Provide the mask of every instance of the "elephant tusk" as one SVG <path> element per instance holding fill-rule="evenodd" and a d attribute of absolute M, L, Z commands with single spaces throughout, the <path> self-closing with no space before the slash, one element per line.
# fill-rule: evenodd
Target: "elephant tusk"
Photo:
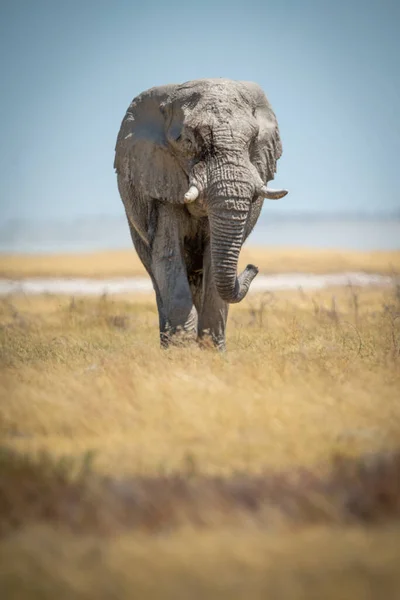
<path fill-rule="evenodd" d="M 185 203 L 189 203 L 193 202 L 197 199 L 199 195 L 199 191 L 197 187 L 193 185 L 192 184 L 187 192 L 184 197 L 184 201 Z"/>
<path fill-rule="evenodd" d="M 267 185 L 263 185 L 260 190 L 259 195 L 264 196 L 264 198 L 272 200 L 277 200 L 287 195 L 288 191 L 283 189 L 281 190 L 277 190 L 269 188 L 267 188 Z"/>

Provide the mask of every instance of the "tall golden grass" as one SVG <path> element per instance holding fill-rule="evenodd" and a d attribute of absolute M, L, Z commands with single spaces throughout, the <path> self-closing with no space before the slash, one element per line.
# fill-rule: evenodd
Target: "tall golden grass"
<path fill-rule="evenodd" d="M 317 273 L 330 273 L 350 271 L 361 271 L 369 273 L 391 273 L 400 271 L 400 251 L 354 251 L 299 249 L 286 249 L 245 246 L 240 255 L 240 268 L 244 268 L 249 263 L 256 264 L 262 273 L 283 273 L 294 272 Z M 14 278 L 25 277 L 99 277 L 142 276 L 146 274 L 143 266 L 135 252 L 131 250 L 96 252 L 84 254 L 37 255 L 9 254 L 0 254 L 0 277 Z"/>
<path fill-rule="evenodd" d="M 321 599 L 396 598 L 400 584 L 400 466 L 397 452 L 400 445 L 400 289 L 394 285 L 389 288 L 341 288 L 309 292 L 279 292 L 252 296 L 230 310 L 227 353 L 223 355 L 193 346 L 159 350 L 156 307 L 152 297 L 81 298 L 11 296 L 0 300 L 1 348 L 0 415 L 0 536 L 0 590 L 3 598 L 316 598 Z"/>

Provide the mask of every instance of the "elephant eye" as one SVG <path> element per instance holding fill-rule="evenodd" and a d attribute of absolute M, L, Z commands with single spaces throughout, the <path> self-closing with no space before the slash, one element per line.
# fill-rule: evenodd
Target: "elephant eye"
<path fill-rule="evenodd" d="M 190 138 L 185 135 L 181 133 L 173 140 L 176 142 L 176 143 L 188 145 L 192 144 Z"/>
<path fill-rule="evenodd" d="M 180 139 L 176 141 L 179 143 L 179 147 L 181 148 L 183 152 L 190 154 L 194 154 L 193 153 L 195 149 L 195 144 L 191 138 L 186 136 L 180 136 Z"/>
<path fill-rule="evenodd" d="M 171 142 L 175 146 L 178 151 L 188 156 L 192 156 L 195 154 L 197 145 L 194 132 L 185 128 L 180 127 L 179 130 L 172 131 L 170 130 L 169 134 L 169 138 Z"/>

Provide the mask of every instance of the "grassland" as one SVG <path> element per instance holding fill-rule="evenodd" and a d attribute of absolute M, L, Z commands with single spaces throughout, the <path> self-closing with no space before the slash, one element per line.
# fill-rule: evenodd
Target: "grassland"
<path fill-rule="evenodd" d="M 395 285 L 387 288 L 342 288 L 305 292 L 301 290 L 251 296 L 230 311 L 227 354 L 221 355 L 195 347 L 175 347 L 163 352 L 158 348 L 156 307 L 152 297 L 74 298 L 51 296 L 10 296 L 0 301 L 1 348 L 0 419 L 0 596 L 9 599 L 248 598 L 329 599 L 399 598 L 400 579 L 400 289 Z M 76 263 L 82 276 L 95 271 L 91 267 Z M 56 274 L 79 274 L 72 264 Z M 396 259 L 390 265 L 373 272 L 391 272 Z M 103 275 L 118 274 L 107 264 Z"/>
<path fill-rule="evenodd" d="M 400 251 L 373 251 L 369 252 L 330 250 L 284 249 L 245 246 L 241 253 L 239 267 L 243 268 L 248 263 L 256 264 L 262 273 L 288 273 L 293 272 L 316 273 L 328 273 L 356 271 L 391 274 L 400 271 Z M 0 277 L 14 278 L 27 277 L 85 277 L 94 278 L 128 276 L 142 276 L 146 274 L 142 264 L 133 250 L 121 250 L 80 254 L 40 255 L 6 254 L 0 255 Z"/>

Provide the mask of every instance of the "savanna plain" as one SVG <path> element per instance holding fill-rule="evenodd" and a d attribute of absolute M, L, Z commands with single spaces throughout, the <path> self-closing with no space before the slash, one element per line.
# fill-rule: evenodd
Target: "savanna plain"
<path fill-rule="evenodd" d="M 359 270 L 392 275 L 392 283 L 382 287 L 347 287 L 256 293 L 230 309 L 226 354 L 193 345 L 160 350 L 158 343 L 158 319 L 154 298 L 145 294 L 96 297 L 16 294 L 0 297 L 1 380 L 0 387 L 0 597 L 7 599 L 214 599 L 399 599 L 400 593 L 400 253 L 330 253 L 256 250 L 245 249 L 243 261 L 251 256 L 264 272 L 290 271 L 327 272 Z M 102 277 L 142 274 L 133 252 L 74 257 L 1 257 L 0 274 L 7 277 L 62 276 Z"/>

